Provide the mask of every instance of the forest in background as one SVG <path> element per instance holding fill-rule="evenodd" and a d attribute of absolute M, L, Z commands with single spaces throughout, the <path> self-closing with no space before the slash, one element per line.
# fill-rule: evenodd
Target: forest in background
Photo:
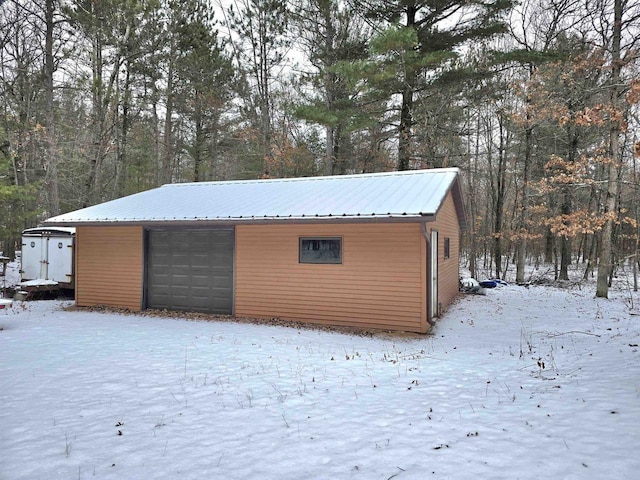
<path fill-rule="evenodd" d="M 605 296 L 617 267 L 624 264 L 638 268 L 640 231 L 639 51 L 640 43 L 640 3 L 628 0 L 293 0 L 0 0 L 0 249 L 12 256 L 22 230 L 48 217 L 172 182 L 329 175 L 456 166 L 461 169 L 469 227 L 463 234 L 464 263 L 472 273 L 501 277 L 515 263 L 517 281 L 525 281 L 525 264 L 550 265 L 555 280 L 567 280 L 570 266 L 578 266 L 585 278 L 598 277 L 597 296 Z"/>

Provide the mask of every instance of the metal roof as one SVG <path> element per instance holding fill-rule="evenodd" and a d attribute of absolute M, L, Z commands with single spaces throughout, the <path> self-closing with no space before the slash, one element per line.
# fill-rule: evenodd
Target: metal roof
<path fill-rule="evenodd" d="M 350 175 L 259 180 L 208 182 L 171 184 L 50 218 L 44 224 L 71 225 L 81 223 L 110 223 L 189 222 L 216 222 L 239 223 L 247 221 L 314 220 L 351 220 L 382 219 L 419 220 L 436 214 L 448 192 L 453 188 L 460 223 L 464 227 L 464 214 L 458 178 L 459 170 L 455 168 Z"/>

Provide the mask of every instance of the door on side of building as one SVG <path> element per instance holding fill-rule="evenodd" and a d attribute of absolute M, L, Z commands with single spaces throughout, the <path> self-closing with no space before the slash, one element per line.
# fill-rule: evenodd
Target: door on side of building
<path fill-rule="evenodd" d="M 191 228 L 189 229 L 151 229 L 147 231 L 146 275 L 146 308 L 222 314 L 233 314 L 234 248 L 234 228 Z"/>
<path fill-rule="evenodd" d="M 428 300 L 429 318 L 439 317 L 438 292 L 438 244 L 439 238 L 437 229 L 431 231 L 429 247 L 430 247 L 429 258 L 429 293 Z"/>

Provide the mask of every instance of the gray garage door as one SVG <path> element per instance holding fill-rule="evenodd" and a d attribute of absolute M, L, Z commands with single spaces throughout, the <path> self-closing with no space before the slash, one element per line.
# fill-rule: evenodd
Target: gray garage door
<path fill-rule="evenodd" d="M 148 308 L 227 314 L 232 314 L 233 302 L 233 273 L 234 229 L 177 229 L 175 230 L 152 230 L 148 231 L 147 268 L 147 299 L 146 303 Z"/>

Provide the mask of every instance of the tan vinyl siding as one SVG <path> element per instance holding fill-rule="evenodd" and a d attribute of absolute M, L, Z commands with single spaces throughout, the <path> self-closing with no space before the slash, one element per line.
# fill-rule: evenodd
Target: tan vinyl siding
<path fill-rule="evenodd" d="M 423 254 L 423 239 L 419 224 L 365 224 L 236 226 L 235 312 L 236 316 L 269 317 L 323 323 L 413 331 L 426 331 L 425 310 L 424 306 L 426 270 Z M 342 264 L 299 264 L 299 237 L 342 237 Z"/>
<path fill-rule="evenodd" d="M 95 227 L 83 226 L 76 229 L 76 305 L 83 306 L 106 305 L 126 308 L 137 311 L 141 309 L 142 303 L 143 259 L 143 227 Z"/>
<path fill-rule="evenodd" d="M 459 264 L 460 230 L 459 223 L 452 195 L 449 193 L 437 215 L 435 222 L 429 224 L 429 228 L 438 230 L 439 239 L 438 252 L 439 259 L 438 300 L 443 311 L 454 300 L 458 293 L 459 289 Z M 445 259 L 445 238 L 449 238 L 450 242 L 450 257 Z"/>

